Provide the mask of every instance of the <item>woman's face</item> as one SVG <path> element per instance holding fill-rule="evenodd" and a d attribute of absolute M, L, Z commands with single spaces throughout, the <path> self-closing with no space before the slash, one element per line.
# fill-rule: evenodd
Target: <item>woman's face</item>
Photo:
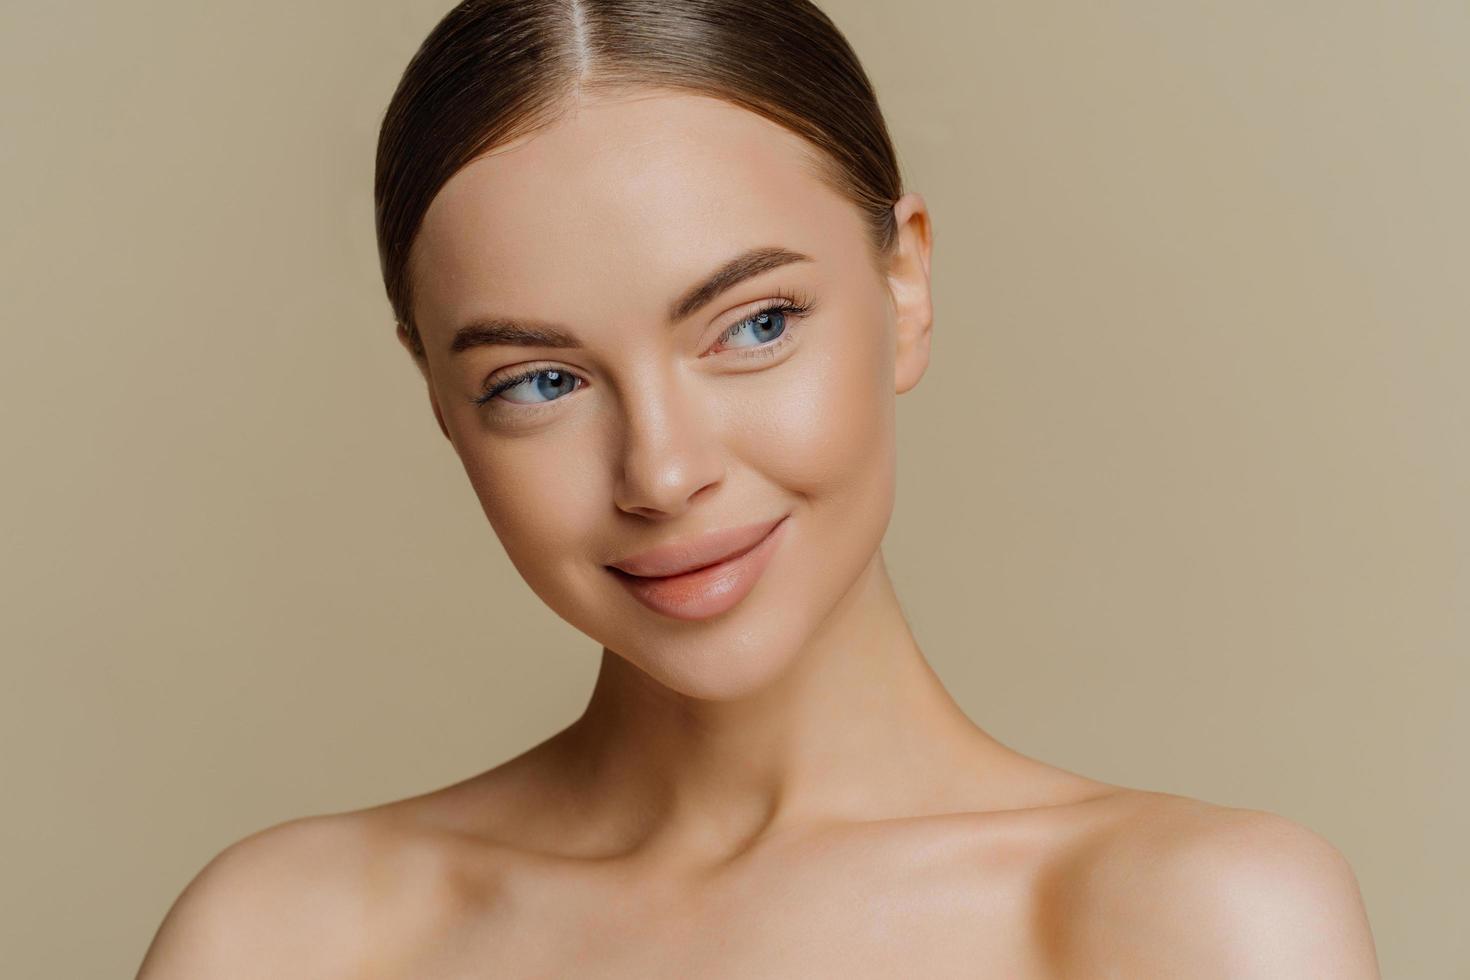
<path fill-rule="evenodd" d="M 923 264 L 879 271 L 858 208 L 814 177 L 807 143 L 764 118 L 718 99 L 644 89 L 635 95 L 586 103 L 554 126 L 473 161 L 447 183 L 430 206 L 412 252 L 415 312 L 427 353 L 426 376 L 434 409 L 511 561 L 535 593 L 564 619 L 673 690 L 708 699 L 732 699 L 775 678 L 816 635 L 831 610 L 872 567 L 890 517 L 895 487 L 894 395 L 915 384 L 927 361 L 927 236 Z M 694 541 L 712 532 L 782 520 L 741 568 L 664 586 L 647 605 L 612 563 L 659 546 Z M 754 249 L 776 254 L 754 274 L 696 289 L 731 260 Z M 918 310 L 924 342 L 905 343 L 905 312 Z"/>

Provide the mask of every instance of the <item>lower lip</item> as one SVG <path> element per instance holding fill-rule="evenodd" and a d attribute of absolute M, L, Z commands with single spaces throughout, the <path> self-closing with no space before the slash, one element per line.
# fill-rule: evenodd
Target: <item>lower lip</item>
<path fill-rule="evenodd" d="M 681 575 L 656 578 L 641 578 L 613 569 L 612 574 L 643 604 L 654 611 L 675 619 L 698 620 L 718 615 L 731 609 L 743 600 L 752 590 L 784 535 L 787 518 L 782 518 L 759 544 L 737 557 Z"/>

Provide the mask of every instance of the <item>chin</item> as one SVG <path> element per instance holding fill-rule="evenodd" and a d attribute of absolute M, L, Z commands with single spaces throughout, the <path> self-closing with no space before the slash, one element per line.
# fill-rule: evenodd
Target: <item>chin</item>
<path fill-rule="evenodd" d="M 786 674 L 809 643 L 827 606 L 820 593 L 844 589 L 844 583 L 795 575 L 795 582 L 768 566 L 767 572 L 740 604 L 722 614 L 703 620 L 676 620 L 644 608 L 618 590 L 612 601 L 598 604 L 602 614 L 586 617 L 582 623 L 571 620 L 582 632 L 671 692 L 708 701 L 736 701 L 754 695 Z"/>
<path fill-rule="evenodd" d="M 732 702 L 755 696 L 787 674 L 805 646 L 809 634 L 800 624 L 779 622 L 773 617 L 758 626 L 745 628 L 731 638 L 703 638 L 683 643 L 673 642 L 639 649 L 635 655 L 623 655 L 613 647 L 609 647 L 670 691 L 691 698 L 709 701 Z"/>

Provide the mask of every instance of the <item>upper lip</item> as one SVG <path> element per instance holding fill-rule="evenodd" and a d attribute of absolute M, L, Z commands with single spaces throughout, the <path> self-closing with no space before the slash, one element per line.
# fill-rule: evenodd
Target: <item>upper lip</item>
<path fill-rule="evenodd" d="M 711 531 L 699 536 L 669 542 L 610 563 L 610 566 L 632 575 L 643 577 L 663 577 L 681 574 L 721 562 L 748 550 L 765 538 L 786 515 L 777 518 L 731 528 Z"/>

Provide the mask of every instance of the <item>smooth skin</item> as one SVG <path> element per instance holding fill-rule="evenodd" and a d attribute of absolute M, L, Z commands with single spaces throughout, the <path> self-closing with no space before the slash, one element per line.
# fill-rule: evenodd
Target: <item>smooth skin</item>
<path fill-rule="evenodd" d="M 305 818 L 267 829 L 225 849 L 189 884 L 161 925 L 140 978 L 636 977 L 1305 978 L 1378 978 L 1373 942 L 1355 876 L 1341 853 L 1321 836 L 1281 816 L 1099 782 L 1018 754 L 976 726 L 949 695 L 914 640 L 879 550 L 895 493 L 895 397 L 917 385 L 931 357 L 930 216 L 919 193 L 895 203 L 900 248 L 886 263 L 872 252 L 858 209 L 815 177 L 810 146 L 765 118 L 719 100 L 655 88 L 585 98 L 554 126 L 477 159 L 451 179 L 432 204 L 412 254 L 417 317 L 428 352 L 421 366 L 436 422 L 456 450 L 505 552 L 539 598 L 603 647 L 600 673 L 584 714 L 561 732 L 497 767 L 450 787 L 362 811 Z M 786 537 L 753 591 L 736 608 L 706 621 L 675 621 L 638 604 L 603 566 L 655 544 L 790 513 Z M 769 245 L 809 256 L 741 281 L 670 323 L 673 302 L 736 253 Z M 450 352 L 457 328 L 488 317 L 538 321 L 575 335 L 576 347 L 484 346 Z M 763 331 L 747 318 L 792 293 L 812 310 Z M 474 403 L 489 382 L 532 368 L 563 372 Z"/>

